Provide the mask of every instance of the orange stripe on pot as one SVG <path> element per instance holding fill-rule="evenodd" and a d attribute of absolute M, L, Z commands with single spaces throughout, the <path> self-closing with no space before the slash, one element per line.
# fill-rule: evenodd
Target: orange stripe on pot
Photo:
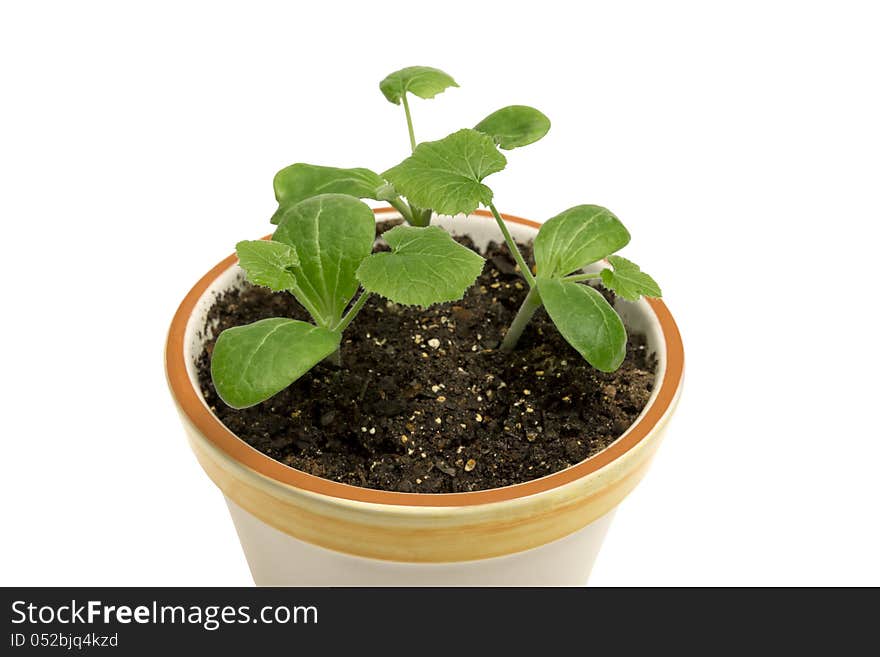
<path fill-rule="evenodd" d="M 643 452 L 637 462 L 620 469 L 603 485 L 574 487 L 563 494 L 551 495 L 541 503 L 512 505 L 506 503 L 464 507 L 443 507 L 438 513 L 427 515 L 425 507 L 380 507 L 388 511 L 380 514 L 359 513 L 357 508 L 336 507 L 305 496 L 281 496 L 273 486 L 252 478 L 257 474 L 242 471 L 241 466 L 227 462 L 223 454 L 200 439 L 192 429 L 190 433 L 191 443 L 201 465 L 218 487 L 241 507 L 267 524 L 298 539 L 329 549 L 366 558 L 417 563 L 436 563 L 477 560 L 511 554 L 543 545 L 571 534 L 609 512 L 636 486 L 649 466 L 654 449 Z"/>

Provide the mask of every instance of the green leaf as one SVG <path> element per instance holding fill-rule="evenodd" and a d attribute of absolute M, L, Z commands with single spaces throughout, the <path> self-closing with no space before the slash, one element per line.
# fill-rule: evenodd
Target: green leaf
<path fill-rule="evenodd" d="M 607 258 L 614 268 L 613 271 L 605 268 L 601 272 L 601 279 L 604 285 L 618 296 L 631 301 L 637 301 L 641 296 L 654 297 L 661 297 L 661 289 L 651 276 L 641 271 L 639 266 L 625 258 L 611 255 Z"/>
<path fill-rule="evenodd" d="M 291 268 L 299 264 L 295 249 L 289 245 L 272 241 L 256 240 L 254 241 L 241 241 L 236 246 L 239 263 L 246 273 L 248 279 L 251 283 L 269 288 L 274 291 L 292 290 L 295 286 L 296 280 Z"/>
<path fill-rule="evenodd" d="M 380 89 L 388 101 L 395 104 L 399 104 L 404 94 L 408 92 L 425 99 L 432 98 L 446 89 L 459 86 L 452 77 L 439 69 L 421 66 L 415 66 L 402 69 L 389 75 L 380 82 Z"/>
<path fill-rule="evenodd" d="M 324 194 L 307 199 L 284 211 L 272 240 L 294 247 L 300 263 L 291 268 L 297 282 L 296 297 L 313 315 L 315 321 L 323 326 L 334 326 L 359 287 L 355 273 L 362 260 L 371 253 L 375 236 L 375 216 L 367 205 L 351 196 L 339 194 Z"/>
<path fill-rule="evenodd" d="M 419 227 L 400 225 L 382 235 L 393 251 L 375 253 L 362 262 L 356 274 L 365 290 L 378 294 L 400 304 L 427 306 L 437 303 L 460 299 L 481 273 L 484 261 L 478 254 L 456 242 L 447 231 L 435 226 Z"/>
<path fill-rule="evenodd" d="M 480 181 L 489 175 L 502 170 L 506 165 L 506 158 L 498 150 L 491 137 L 471 129 L 463 129 L 437 141 L 420 143 L 411 156 L 382 175 L 394 185 L 395 189 L 413 204 L 422 208 L 431 208 L 439 214 L 452 215 L 473 212 L 480 203 L 488 207 L 492 200 L 492 191 Z"/>
<path fill-rule="evenodd" d="M 300 321 L 282 318 L 271 318 L 223 331 L 215 343 L 211 365 L 211 375 L 218 394 L 225 403 L 234 408 L 245 408 L 263 401 L 284 389 L 322 360 L 337 350 L 342 339 L 339 333 Z"/>
<path fill-rule="evenodd" d="M 491 136 L 500 148 L 508 150 L 534 143 L 546 135 L 550 128 L 550 120 L 541 112 L 533 107 L 518 105 L 511 105 L 503 108 L 489 115 L 475 126 L 475 130 Z"/>
<path fill-rule="evenodd" d="M 630 241 L 630 234 L 615 215 L 603 207 L 592 205 L 580 205 L 569 209 L 550 219 L 542 225 L 534 242 L 534 251 L 538 274 L 547 278 L 563 276 L 597 261 L 622 248 Z"/>
<path fill-rule="evenodd" d="M 538 276 L 537 281 L 538 291 L 548 314 L 566 341 L 580 353 L 584 359 L 597 369 L 607 372 L 615 371 L 624 360 L 626 349 L 626 333 L 621 319 L 600 293 L 591 287 L 573 282 Z"/>
<path fill-rule="evenodd" d="M 298 163 L 280 170 L 275 176 L 273 183 L 276 199 L 279 203 L 279 207 L 271 219 L 272 224 L 277 224 L 284 211 L 289 207 L 307 198 L 326 193 L 346 194 L 354 197 L 376 199 L 379 188 L 385 185 L 385 181 L 374 172 L 365 168 L 337 168 Z"/>

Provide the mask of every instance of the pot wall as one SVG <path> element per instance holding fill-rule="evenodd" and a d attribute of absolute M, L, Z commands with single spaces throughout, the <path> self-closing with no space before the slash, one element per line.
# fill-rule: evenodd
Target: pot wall
<path fill-rule="evenodd" d="M 411 563 L 369 559 L 322 548 L 297 539 L 263 522 L 227 498 L 225 498 L 255 583 L 260 586 L 576 586 L 586 583 L 614 514 L 613 510 L 581 530 L 546 545 L 510 555 L 481 560 L 443 563 Z"/>
<path fill-rule="evenodd" d="M 185 299 L 171 328 L 166 356 L 169 381 L 193 449 L 204 469 L 224 494 L 257 585 L 584 585 L 617 504 L 634 488 L 645 472 L 679 396 L 683 364 L 680 336 L 662 301 L 619 302 L 617 307 L 629 329 L 644 332 L 658 359 L 657 383 L 651 399 L 636 423 L 608 449 L 569 469 L 532 482 L 490 491 L 439 495 L 395 493 L 357 488 L 300 473 L 261 454 L 227 431 L 210 412 L 198 391 L 195 361 L 205 339 L 200 330 L 215 294 L 236 284 L 242 276 L 232 256 L 207 275 Z M 494 221 L 479 213 L 468 217 L 441 217 L 434 221 L 454 234 L 468 234 L 480 247 L 501 237 Z M 534 237 L 536 224 L 512 218 L 507 222 L 514 237 L 524 242 Z M 380 219 L 398 216 L 382 213 Z"/>

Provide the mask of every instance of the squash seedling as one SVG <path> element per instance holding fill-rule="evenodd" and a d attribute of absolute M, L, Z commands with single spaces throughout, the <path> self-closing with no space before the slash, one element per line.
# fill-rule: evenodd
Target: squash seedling
<path fill-rule="evenodd" d="M 450 87 L 459 87 L 454 79 L 443 71 L 432 67 L 414 66 L 402 69 L 389 75 L 380 82 L 380 90 L 388 101 L 396 105 L 402 103 L 405 115 L 411 151 L 417 147 L 409 104 L 408 95 L 412 94 L 424 99 L 430 99 Z M 387 200 L 401 213 L 408 222 L 414 225 L 429 225 L 432 214 L 431 210 L 417 207 L 410 201 L 405 204 L 399 200 L 393 186 L 383 188 L 382 196 L 389 197 Z"/>
<path fill-rule="evenodd" d="M 485 121 L 496 127 L 487 134 L 475 129 L 463 129 L 437 141 L 420 144 L 407 159 L 386 172 L 383 176 L 410 202 L 450 215 L 473 212 L 480 204 L 487 207 L 495 219 L 507 245 L 529 287 L 528 293 L 501 345 L 503 352 L 513 350 L 534 312 L 542 305 L 561 334 L 592 366 L 603 371 L 615 371 L 624 360 L 626 349 L 626 333 L 620 317 L 598 291 L 581 282 L 600 278 L 605 286 L 624 299 L 636 300 L 641 296 L 660 297 L 661 291 L 655 281 L 632 262 L 614 254 L 629 242 L 630 235 L 618 218 L 605 208 L 593 205 L 580 205 L 569 209 L 543 223 L 534 241 L 535 274 L 529 267 L 493 202 L 493 191 L 482 182 L 488 176 L 506 168 L 506 158 L 497 148 L 511 148 L 533 142 L 545 134 L 534 124 L 544 115 L 522 108 L 505 110 Z M 583 269 L 607 258 L 611 266 L 596 273 L 582 273 Z"/>
<path fill-rule="evenodd" d="M 482 180 L 506 167 L 506 157 L 498 150 L 522 147 L 541 139 L 550 129 L 549 119 L 534 108 L 518 105 L 501 108 L 470 129 L 459 130 L 440 140 L 416 144 L 407 94 L 430 98 L 457 83 L 437 68 L 409 67 L 386 77 L 379 86 L 389 102 L 403 103 L 413 153 L 380 176 L 368 169 L 342 169 L 298 163 L 281 170 L 273 180 L 279 207 L 272 220 L 278 226 L 270 241 L 241 241 L 236 248 L 240 263 L 251 283 L 292 293 L 313 319 L 313 323 L 274 317 L 224 331 L 216 341 L 210 369 L 217 393 L 230 407 L 245 408 L 269 399 L 327 357 L 339 364 L 342 334 L 374 293 L 401 304 L 425 306 L 460 299 L 482 271 L 483 258 L 456 242 L 441 228 L 428 225 L 432 212 L 445 215 L 469 214 L 481 205 L 489 208 L 530 290 L 501 343 L 501 351 L 512 351 L 536 310 L 543 305 L 559 332 L 591 365 L 604 372 L 617 369 L 625 357 L 626 333 L 620 317 L 598 291 L 581 282 L 600 278 L 605 286 L 623 299 L 636 300 L 641 296 L 660 296 L 659 286 L 633 262 L 614 254 L 630 241 L 629 233 L 610 211 L 595 205 L 578 205 L 543 223 L 534 241 L 535 274 L 529 267 L 494 204 L 492 191 Z M 373 253 L 376 219 L 360 198 L 388 200 L 409 223 L 389 230 L 382 236 L 391 250 Z M 582 269 L 606 259 L 610 265 L 593 274 Z"/>
<path fill-rule="evenodd" d="M 273 183 L 278 208 L 270 221 L 276 225 L 286 209 L 309 197 L 326 193 L 348 194 L 357 198 L 384 201 L 396 208 L 406 222 L 414 226 L 426 226 L 430 224 L 433 211 L 444 214 L 442 209 L 418 203 L 417 198 L 410 197 L 404 200 L 386 177 L 366 168 L 342 168 L 296 163 L 281 170 L 276 174 Z M 380 82 L 380 91 L 389 102 L 403 106 L 411 151 L 417 147 L 409 101 L 410 94 L 425 99 L 431 99 L 451 87 L 459 86 L 451 76 L 435 67 L 413 66 L 391 73 Z M 503 108 L 491 114 L 478 123 L 474 129 L 490 136 L 503 148 L 513 148 L 537 141 L 549 130 L 550 121 L 535 108 L 515 105 Z M 456 171 L 450 171 L 447 175 L 455 175 Z"/>
<path fill-rule="evenodd" d="M 325 194 L 310 197 L 284 210 L 271 240 L 241 241 L 236 246 L 239 263 L 251 283 L 279 292 L 290 292 L 308 312 L 314 323 L 285 318 L 271 318 L 223 331 L 217 339 L 212 356 L 211 375 L 218 394 L 230 407 L 243 408 L 255 405 L 277 394 L 327 357 L 338 363 L 342 335 L 374 292 L 400 304 L 425 305 L 459 299 L 482 271 L 483 258 L 453 240 L 447 232 L 437 227 L 398 226 L 383 235 L 392 251 L 372 254 L 376 230 L 374 214 L 367 205 L 348 194 Z M 364 288 L 353 303 L 361 278 Z"/>
<path fill-rule="evenodd" d="M 279 206 L 272 218 L 272 223 L 277 223 L 286 208 L 312 196 L 323 193 L 343 193 L 362 199 L 373 199 L 387 202 L 400 212 L 407 223 L 416 226 L 427 226 L 430 222 L 431 210 L 419 208 L 401 199 L 393 187 L 374 171 L 364 168 L 342 168 L 296 163 L 283 169 L 276 174 L 273 184 Z M 437 68 L 414 66 L 402 69 L 389 75 L 380 82 L 380 90 L 387 100 L 396 105 L 403 104 L 412 151 L 416 145 L 408 97 L 410 93 L 428 100 L 450 87 L 458 86 L 452 77 Z"/>

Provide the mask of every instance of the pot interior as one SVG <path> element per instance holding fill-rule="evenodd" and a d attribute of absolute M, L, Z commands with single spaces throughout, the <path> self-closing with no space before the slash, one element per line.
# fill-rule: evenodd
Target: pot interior
<path fill-rule="evenodd" d="M 200 400 L 207 407 L 198 383 L 197 360 L 203 349 L 205 343 L 213 337 L 211 327 L 204 328 L 205 319 L 217 296 L 227 290 L 242 285 L 245 279 L 243 272 L 237 264 L 233 264 L 213 281 L 199 299 L 187 324 L 184 342 L 184 357 L 190 381 Z M 649 351 L 655 354 L 657 361 L 653 390 L 648 402 L 635 422 L 639 421 L 655 401 L 667 367 L 665 345 L 660 324 L 650 305 L 643 298 L 637 302 L 630 302 L 617 298 L 615 302 L 615 308 L 622 318 L 628 332 L 640 332 L 646 336 Z M 433 224 L 441 226 L 454 235 L 468 235 L 479 249 L 484 250 L 490 241 L 502 242 L 500 231 L 492 218 L 479 214 L 467 216 L 461 215 L 455 217 L 437 216 L 432 220 Z M 529 224 L 508 221 L 508 227 L 513 237 L 520 242 L 530 242 L 538 230 Z M 400 218 L 396 212 L 377 214 L 377 220 Z M 584 271 L 598 271 L 602 266 L 594 265 Z"/>

